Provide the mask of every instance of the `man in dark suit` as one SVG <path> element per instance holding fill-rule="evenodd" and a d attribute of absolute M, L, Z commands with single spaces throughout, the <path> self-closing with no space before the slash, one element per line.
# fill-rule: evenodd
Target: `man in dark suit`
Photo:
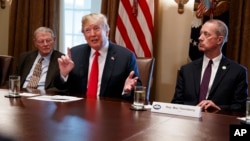
<path fill-rule="evenodd" d="M 175 103 L 200 106 L 204 110 L 221 110 L 240 111 L 244 111 L 248 93 L 247 69 L 243 66 L 223 56 L 221 52 L 223 45 L 227 40 L 228 30 L 226 24 L 219 20 L 208 20 L 202 27 L 200 32 L 199 43 L 199 50 L 205 52 L 203 57 L 181 67 L 178 74 L 177 83 L 175 93 L 171 103 Z M 211 74 L 209 84 L 204 99 L 200 99 L 200 87 L 204 72 L 209 60 L 213 62 L 211 66 Z"/>
<path fill-rule="evenodd" d="M 34 45 L 37 49 L 37 50 L 26 52 L 20 55 L 16 69 L 16 74 L 17 74 L 21 76 L 21 87 L 26 88 L 28 87 L 36 65 L 39 59 L 39 58 L 43 58 L 41 71 L 40 78 L 37 85 L 29 89 L 33 89 L 46 90 L 54 88 L 54 84 L 53 82 L 55 77 L 59 72 L 58 62 L 57 59 L 61 57 L 63 55 L 61 52 L 54 50 L 54 45 L 56 38 L 53 32 L 50 28 L 44 27 L 39 27 L 39 28 L 35 30 L 34 35 L 33 42 L 34 40 Z"/>
<path fill-rule="evenodd" d="M 87 42 L 87 44 L 80 45 L 69 49 L 67 55 L 60 58 L 58 60 L 60 71 L 60 76 L 58 76 L 55 82 L 55 86 L 59 89 L 66 89 L 71 92 L 80 93 L 86 95 L 86 97 L 90 97 L 89 92 L 96 88 L 90 88 L 90 82 L 94 77 L 98 77 L 97 90 L 93 93 L 94 97 L 108 97 L 123 98 L 125 97 L 130 98 L 133 96 L 129 94 L 134 87 L 137 83 L 139 73 L 135 55 L 131 51 L 124 47 L 117 45 L 113 43 L 108 40 L 109 30 L 109 26 L 107 23 L 107 18 L 101 14 L 97 14 L 93 13 L 85 16 L 82 19 L 82 31 Z M 98 58 L 98 65 L 99 71 L 93 77 L 91 74 L 91 67 L 94 61 L 96 50 L 100 54 Z"/>

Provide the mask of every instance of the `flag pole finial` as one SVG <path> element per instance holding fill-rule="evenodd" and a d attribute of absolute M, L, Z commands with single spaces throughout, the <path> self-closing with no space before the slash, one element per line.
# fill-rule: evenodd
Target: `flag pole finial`
<path fill-rule="evenodd" d="M 175 1 L 178 5 L 178 9 L 177 10 L 179 14 L 183 14 L 184 12 L 184 4 L 185 4 L 190 0 L 175 0 Z"/>

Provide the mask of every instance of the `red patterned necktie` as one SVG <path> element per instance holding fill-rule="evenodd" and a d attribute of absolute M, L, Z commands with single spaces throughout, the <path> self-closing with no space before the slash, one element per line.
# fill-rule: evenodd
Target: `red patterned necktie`
<path fill-rule="evenodd" d="M 90 98 L 95 98 L 97 97 L 98 81 L 98 75 L 99 71 L 98 62 L 98 56 L 101 54 L 97 51 L 96 50 L 95 54 L 92 64 L 91 70 L 88 83 L 87 93 L 87 97 Z"/>
<path fill-rule="evenodd" d="M 199 102 L 205 99 L 206 99 L 206 97 L 208 90 L 209 83 L 211 74 L 211 65 L 214 63 L 212 62 L 214 61 L 210 60 L 204 72 L 204 73 L 200 87 L 200 89 Z"/>
<path fill-rule="evenodd" d="M 42 61 L 45 59 L 41 58 L 40 58 L 37 63 L 34 69 L 33 73 L 29 82 L 27 86 L 27 88 L 29 88 L 36 89 L 41 76 L 42 68 Z"/>

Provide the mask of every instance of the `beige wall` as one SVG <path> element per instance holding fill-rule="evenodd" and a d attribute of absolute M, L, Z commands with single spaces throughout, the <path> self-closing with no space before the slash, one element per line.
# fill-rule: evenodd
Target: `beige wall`
<path fill-rule="evenodd" d="M 156 18 L 160 21 L 157 21 L 159 27 L 157 33 L 157 40 L 156 38 L 157 46 L 154 50 L 155 50 L 156 62 L 153 89 L 152 93 L 156 96 L 156 101 L 169 102 L 173 95 L 176 81 L 177 71 L 181 65 L 186 63 L 188 59 L 189 40 L 191 28 L 191 23 L 192 19 L 193 11 L 194 0 L 190 0 L 185 6 L 184 13 L 179 15 L 177 12 L 177 3 L 173 0 L 159 0 L 159 13 Z M 0 50 L 0 54 L 7 54 L 8 52 L 7 45 L 8 47 L 8 28 L 9 10 L 9 6 L 5 9 L 0 9 L 0 20 L 1 18 L 0 27 L 0 43 L 1 45 Z"/>
<path fill-rule="evenodd" d="M 191 29 L 191 23 L 193 15 L 193 10 L 194 0 L 190 0 L 184 7 L 184 13 L 180 15 L 177 11 L 177 3 L 173 0 L 160 0 L 159 5 L 159 12 L 158 16 L 159 21 L 157 22 L 159 27 L 157 33 L 157 44 L 157 48 L 155 53 L 157 57 L 156 62 L 156 66 L 154 82 L 153 87 L 153 92 L 157 101 L 168 102 L 172 99 L 176 82 L 177 72 L 181 65 L 187 63 L 188 59 L 189 42 Z"/>
<path fill-rule="evenodd" d="M 3 55 L 7 55 L 8 53 L 8 37 L 9 33 L 8 35 L 9 23 L 9 16 L 10 12 L 8 11 L 10 11 L 9 4 L 8 6 L 7 4 L 5 9 L 0 8 L 0 54 Z"/>

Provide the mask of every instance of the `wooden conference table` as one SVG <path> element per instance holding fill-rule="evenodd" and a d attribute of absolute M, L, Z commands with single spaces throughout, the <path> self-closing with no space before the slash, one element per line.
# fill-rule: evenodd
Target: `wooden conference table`
<path fill-rule="evenodd" d="M 77 101 L 64 103 L 60 102 L 54 102 L 33 100 L 26 97 L 16 98 L 7 98 L 3 97 L 8 93 L 6 89 L 0 89 L 0 135 L 14 139 L 16 141 L 166 141 L 170 140 L 179 141 L 225 141 L 229 140 L 229 124 L 240 124 L 240 121 L 236 119 L 237 115 L 228 115 L 208 113 L 203 113 L 202 118 L 196 118 L 177 116 L 151 112 L 150 110 L 146 111 L 136 111 L 130 110 L 131 103 L 112 100 L 102 99 L 103 100 L 84 99 Z"/>

